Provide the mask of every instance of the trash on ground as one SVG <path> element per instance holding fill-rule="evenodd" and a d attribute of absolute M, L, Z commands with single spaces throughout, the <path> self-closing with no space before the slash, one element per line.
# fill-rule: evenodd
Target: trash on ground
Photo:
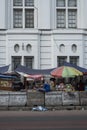
<path fill-rule="evenodd" d="M 38 107 L 34 107 L 33 106 L 32 111 L 47 111 L 48 109 L 44 107 L 40 106 L 36 106 Z"/>

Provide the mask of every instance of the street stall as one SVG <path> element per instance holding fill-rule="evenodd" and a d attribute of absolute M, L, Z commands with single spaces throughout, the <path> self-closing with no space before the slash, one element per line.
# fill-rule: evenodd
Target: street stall
<path fill-rule="evenodd" d="M 9 65 L 4 66 L 0 67 L 0 74 L 4 74 L 8 72 L 9 68 Z"/>
<path fill-rule="evenodd" d="M 20 75 L 24 77 L 24 84 L 26 89 L 32 88 L 34 88 L 30 86 L 30 82 L 34 85 L 32 86 L 36 85 L 36 87 L 39 86 L 37 87 L 42 86 L 41 83 L 42 85 L 42 81 L 46 78 L 44 77 L 48 78 L 46 76 L 48 75 L 49 76 L 51 71 L 55 68 L 47 69 L 41 69 L 43 70 L 39 69 L 34 69 L 28 68 L 25 66 L 19 65 L 15 70 L 15 72 L 19 73 Z M 29 86 L 31 87 L 26 87 Z"/>
<path fill-rule="evenodd" d="M 24 77 L 26 78 L 27 86 L 28 89 L 37 89 L 41 87 L 43 80 L 43 75 L 31 75 L 25 74 Z"/>
<path fill-rule="evenodd" d="M 0 90 L 10 90 L 11 92 L 12 88 L 13 82 L 16 78 L 17 77 L 10 74 L 12 73 L 9 73 L 9 65 L 4 66 L 0 67 Z"/>
<path fill-rule="evenodd" d="M 0 90 L 6 90 L 10 91 L 8 90 L 12 91 L 13 90 L 12 86 L 13 84 L 13 80 L 17 77 L 13 76 L 2 74 L 0 74 Z"/>
<path fill-rule="evenodd" d="M 83 76 L 83 73 L 79 70 L 71 66 L 62 66 L 60 67 L 59 67 L 55 69 L 51 72 L 51 75 L 58 78 L 63 78 L 68 79 L 76 77 Z M 68 91 L 72 91 L 75 90 L 75 86 L 73 86 L 71 81 L 67 80 L 65 83 L 63 80 L 60 82 L 59 83 L 57 86 L 58 90 Z"/>

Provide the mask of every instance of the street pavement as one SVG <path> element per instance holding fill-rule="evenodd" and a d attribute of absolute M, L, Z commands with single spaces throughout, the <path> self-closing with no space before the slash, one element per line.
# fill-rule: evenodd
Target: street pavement
<path fill-rule="evenodd" d="M 46 112 L 40 111 L 23 111 L 19 110 L 21 111 L 0 111 L 0 130 L 76 130 L 74 129 L 79 130 L 87 130 L 87 111 L 85 110 L 70 110 L 66 111 L 68 110 L 58 111 L 44 111 Z"/>

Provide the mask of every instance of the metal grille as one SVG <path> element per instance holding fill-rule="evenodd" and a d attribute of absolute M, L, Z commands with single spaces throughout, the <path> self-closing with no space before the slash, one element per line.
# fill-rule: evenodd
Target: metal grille
<path fill-rule="evenodd" d="M 28 56 L 24 57 L 24 63 L 26 67 L 31 68 L 32 68 L 33 61 L 33 57 L 26 57 Z"/>
<path fill-rule="evenodd" d="M 17 65 L 21 65 L 21 56 L 12 56 L 12 70 L 14 70 L 19 66 Z"/>
<path fill-rule="evenodd" d="M 58 56 L 57 58 L 57 62 L 58 66 L 63 66 L 65 61 L 67 61 L 67 56 Z"/>
<path fill-rule="evenodd" d="M 79 56 L 72 56 L 68 57 L 70 58 L 70 63 L 77 65 L 79 64 Z"/>

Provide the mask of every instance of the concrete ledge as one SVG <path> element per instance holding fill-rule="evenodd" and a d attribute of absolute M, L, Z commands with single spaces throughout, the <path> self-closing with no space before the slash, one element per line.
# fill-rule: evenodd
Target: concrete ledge
<path fill-rule="evenodd" d="M 9 99 L 8 106 L 25 106 L 27 102 L 27 96 L 26 92 L 9 92 Z"/>
<path fill-rule="evenodd" d="M 80 105 L 79 96 L 79 92 L 62 92 L 62 99 L 63 105 L 70 105 L 68 106 L 73 105 L 71 106 L 78 105 L 76 106 Z"/>
<path fill-rule="evenodd" d="M 31 90 L 27 92 L 27 106 L 36 106 L 41 105 L 39 106 L 44 106 L 44 102 L 45 102 L 44 98 L 45 94 L 42 92 L 40 92 L 36 90 Z"/>
<path fill-rule="evenodd" d="M 87 109 L 87 93 L 86 91 L 80 92 L 65 92 L 59 91 L 45 92 L 47 93 L 40 92 L 36 90 L 30 90 L 26 92 L 22 91 L 24 92 L 12 92 L 0 91 L 0 110 L 16 110 L 14 109 L 19 110 L 30 110 L 31 107 L 31 111 L 33 106 L 45 106 L 46 108 L 53 109 L 63 110 L 64 109 L 79 109 L 77 110 L 83 109 Z"/>
<path fill-rule="evenodd" d="M 27 97 L 26 92 L 6 92 L 2 91 L 1 93 L 0 91 L 0 104 L 1 108 L 3 106 L 9 107 L 7 106 L 25 106 L 27 102 Z"/>
<path fill-rule="evenodd" d="M 83 105 L 87 106 L 87 91 L 84 91 L 80 92 L 80 102 L 81 106 L 85 106 Z"/>
<path fill-rule="evenodd" d="M 45 93 L 45 106 L 58 106 L 62 105 L 62 92 L 58 91 L 53 91 L 55 92 L 51 92 Z"/>
<path fill-rule="evenodd" d="M 8 106 L 9 98 L 9 92 L 7 92 L 1 91 L 0 94 L 0 106 Z"/>

